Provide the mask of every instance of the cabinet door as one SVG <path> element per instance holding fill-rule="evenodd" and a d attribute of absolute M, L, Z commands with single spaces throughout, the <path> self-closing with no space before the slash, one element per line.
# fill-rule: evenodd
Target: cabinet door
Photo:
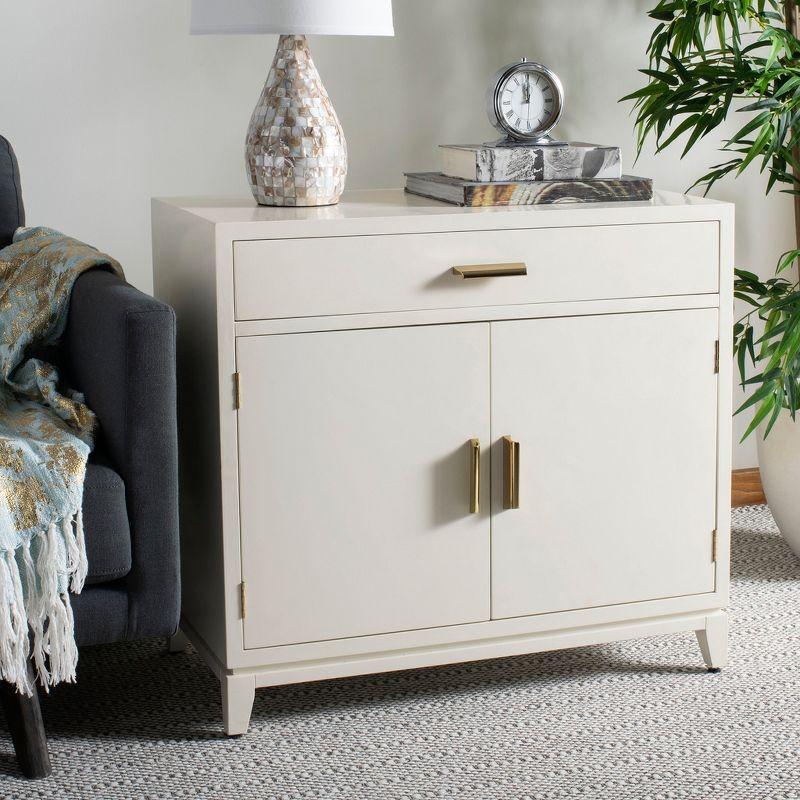
<path fill-rule="evenodd" d="M 489 620 L 490 606 L 489 458 L 482 459 L 483 513 L 470 513 L 472 460 L 469 439 L 478 438 L 489 453 L 489 326 L 477 324 L 249 337 L 237 339 L 237 362 L 242 384 L 242 406 L 239 412 L 240 491 L 242 574 L 247 587 L 247 613 L 243 623 L 246 649 Z"/>
<path fill-rule="evenodd" d="M 715 526 L 716 474 L 717 380 L 714 368 L 714 347 L 718 332 L 717 310 L 695 310 L 492 323 L 492 422 L 493 450 L 492 617 L 502 618 L 709 592 L 713 591 L 712 533 Z M 503 436 L 519 442 L 519 508 L 504 510 Z"/>

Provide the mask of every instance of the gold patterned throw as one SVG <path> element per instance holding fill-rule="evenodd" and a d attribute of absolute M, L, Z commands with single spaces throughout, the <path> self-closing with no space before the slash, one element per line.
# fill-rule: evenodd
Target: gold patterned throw
<path fill-rule="evenodd" d="M 95 418 L 79 393 L 61 387 L 56 367 L 30 355 L 31 348 L 56 344 L 65 330 L 72 288 L 80 273 L 100 267 L 123 276 L 119 263 L 89 246 L 48 228 L 18 228 L 12 244 L 0 250 L 0 676 L 28 696 L 33 692 L 26 665 L 31 652 L 39 681 L 45 687 L 64 681 L 74 681 L 77 657 L 69 592 L 80 593 L 88 570 L 81 512 L 86 462 L 93 445 Z"/>

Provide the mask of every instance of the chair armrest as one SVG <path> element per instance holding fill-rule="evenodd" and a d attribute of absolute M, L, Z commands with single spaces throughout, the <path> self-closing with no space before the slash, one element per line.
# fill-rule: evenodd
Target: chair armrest
<path fill-rule="evenodd" d="M 74 388 L 84 392 L 88 406 L 96 413 L 109 455 L 124 479 L 133 553 L 132 569 L 126 579 L 129 596 L 128 638 L 169 634 L 176 630 L 180 606 L 175 341 L 175 315 L 172 308 L 140 292 L 109 272 L 92 270 L 79 277 L 73 289 L 64 345 Z"/>

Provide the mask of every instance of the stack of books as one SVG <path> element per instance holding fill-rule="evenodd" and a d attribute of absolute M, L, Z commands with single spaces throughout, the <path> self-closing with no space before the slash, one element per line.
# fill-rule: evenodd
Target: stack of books
<path fill-rule="evenodd" d="M 464 206 L 529 205 L 569 202 L 639 201 L 652 199 L 653 191 L 652 180 L 623 174 L 620 148 L 578 142 L 532 145 L 502 142 L 477 145 L 441 145 L 442 172 L 406 173 L 406 192 Z"/>

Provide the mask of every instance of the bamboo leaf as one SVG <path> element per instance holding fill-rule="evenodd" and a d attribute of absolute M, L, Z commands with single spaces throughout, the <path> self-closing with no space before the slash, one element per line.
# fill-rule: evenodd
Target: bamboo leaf
<path fill-rule="evenodd" d="M 733 414 L 737 415 L 754 405 L 762 401 L 769 396 L 774 395 L 775 385 L 774 381 L 769 381 L 761 386 L 755 393 L 745 400 L 745 401 Z"/>
<path fill-rule="evenodd" d="M 769 414 L 773 412 L 777 403 L 776 396 L 772 394 L 762 402 L 755 414 L 753 419 L 740 440 L 741 444 L 752 432 L 756 430 L 761 423 Z M 780 410 L 780 406 L 778 406 L 778 411 Z"/>
<path fill-rule="evenodd" d="M 783 408 L 783 404 L 776 401 L 773 410 L 768 423 L 765 429 L 764 436 L 764 440 L 768 437 L 779 415 Z"/>
<path fill-rule="evenodd" d="M 746 363 L 745 363 L 747 352 L 745 344 L 742 342 L 736 347 L 737 363 L 740 379 L 740 383 L 743 387 L 746 382 Z"/>

